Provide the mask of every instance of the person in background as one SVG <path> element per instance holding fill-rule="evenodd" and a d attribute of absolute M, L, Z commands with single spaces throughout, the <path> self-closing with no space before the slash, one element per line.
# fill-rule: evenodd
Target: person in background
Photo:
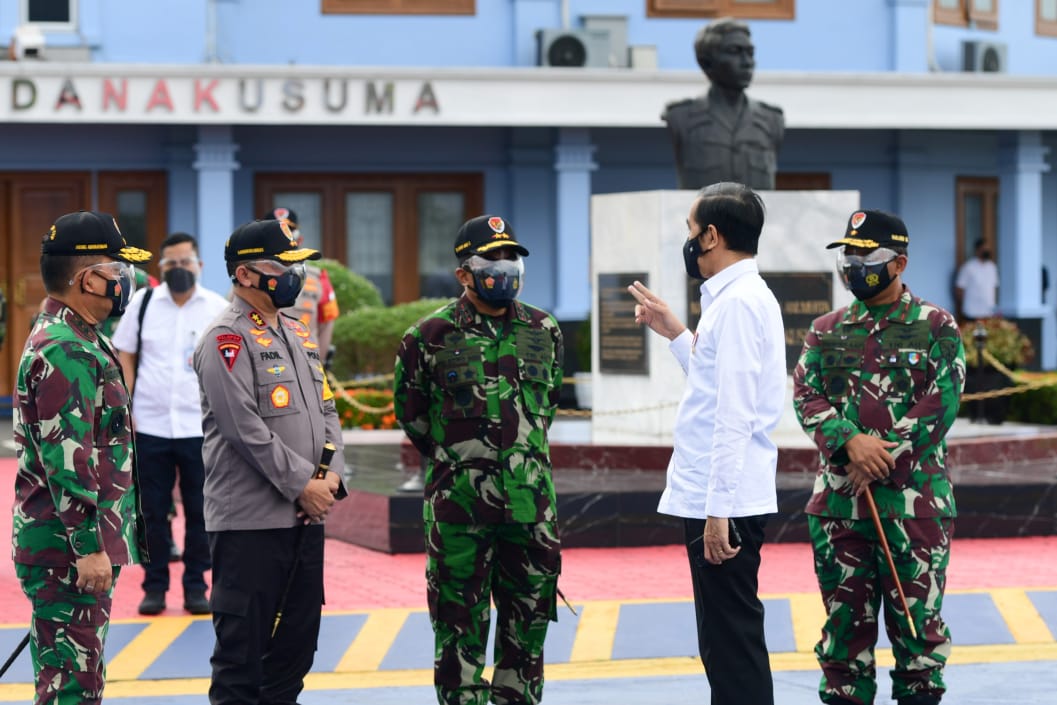
<path fill-rule="evenodd" d="M 146 559 L 145 537 L 137 499 L 136 453 L 128 395 L 117 354 L 96 327 L 99 322 L 122 312 L 134 290 L 133 264 L 144 264 L 152 254 L 127 245 L 112 215 L 82 211 L 60 216 L 43 239 L 40 268 L 47 299 L 25 345 L 15 382 L 13 429 L 18 458 L 13 513 L 13 556 L 16 576 L 32 606 L 30 650 L 36 686 L 35 703 L 100 703 L 106 681 L 103 653 L 109 625 L 113 590 L 122 567 Z"/>
<path fill-rule="evenodd" d="M 943 671 L 951 650 L 950 631 L 941 616 L 956 508 L 946 457 L 946 436 L 957 415 L 965 374 L 963 341 L 953 315 L 912 295 L 901 279 L 908 264 L 909 233 L 901 218 L 875 209 L 852 213 L 843 237 L 828 246 L 840 249 L 836 270 L 856 299 L 851 305 L 816 318 L 807 334 L 794 375 L 794 408 L 802 426 L 819 450 L 819 469 L 806 510 L 817 578 L 827 615 L 815 653 L 822 670 L 819 697 L 831 705 L 861 705 L 875 702 L 877 692 L 875 650 L 882 617 L 893 650 L 892 695 L 899 705 L 937 705 L 945 691 Z M 881 542 L 887 539 L 897 574 L 890 573 Z M 874 501 L 884 536 L 879 536 L 870 506 Z M 904 612 L 896 581 L 901 585 L 911 614 Z"/>
<path fill-rule="evenodd" d="M 779 304 L 759 273 L 756 257 L 764 220 L 763 200 L 746 185 L 725 181 L 700 190 L 686 219 L 689 232 L 681 253 L 688 277 L 705 280 L 701 287 L 701 318 L 692 334 L 663 301 L 638 281 L 628 288 L 636 302 L 635 319 L 671 341 L 670 350 L 687 375 L 687 385 L 676 416 L 673 451 L 658 511 L 682 518 L 694 595 L 699 652 L 711 689 L 711 704 L 770 705 L 775 701 L 764 628 L 764 607 L 758 596 L 758 576 L 767 515 L 777 513 L 777 448 L 769 436 L 781 417 L 786 384 L 785 337 Z"/>
<path fill-rule="evenodd" d="M 963 264 L 958 273 L 955 285 L 955 296 L 959 320 L 974 321 L 996 315 L 997 295 L 999 280 L 997 267 L 992 258 L 992 252 L 984 240 L 980 239 L 974 244 L 974 257 Z"/>
<path fill-rule="evenodd" d="M 202 286 L 198 281 L 202 268 L 196 239 L 187 233 L 174 233 L 161 242 L 159 267 L 164 282 L 155 288 L 140 291 L 133 297 L 113 336 L 132 397 L 141 472 L 143 513 L 146 521 L 148 544 L 155 556 L 144 564 L 143 599 L 137 611 L 144 615 L 157 615 L 166 609 L 166 594 L 170 586 L 169 554 L 173 539 L 168 518 L 178 474 L 185 527 L 182 580 L 184 609 L 193 614 L 209 613 L 205 572 L 211 566 L 203 513 L 202 411 L 198 396 L 187 392 L 198 387 L 193 365 L 193 351 L 208 325 L 228 304 L 224 297 Z"/>
<path fill-rule="evenodd" d="M 339 316 L 340 312 L 335 293 L 326 270 L 314 265 L 305 263 L 306 278 L 302 290 L 295 303 L 283 312 L 296 318 L 309 328 L 317 341 L 325 363 L 329 358 L 332 343 L 334 322 Z M 286 222 L 294 236 L 296 242 L 299 247 L 303 246 L 303 237 L 298 228 L 297 214 L 291 209 L 278 206 L 267 213 L 263 219 L 272 219 Z"/>
<path fill-rule="evenodd" d="M 454 251 L 458 266 L 454 274 L 463 289 L 462 297 L 421 320 L 405 334 L 397 355 L 394 384 L 395 414 L 408 437 L 426 461 L 424 518 L 428 609 L 435 634 L 434 684 L 440 705 L 535 705 L 542 697 L 544 681 L 543 647 L 550 620 L 556 620 L 556 596 L 561 557 L 548 437 L 562 383 L 563 340 L 554 316 L 516 300 L 523 284 L 525 248 L 516 241 L 511 225 L 499 217 L 484 215 L 465 222 L 457 232 Z M 492 601 L 496 604 L 495 668 L 491 684 L 483 676 Z"/>

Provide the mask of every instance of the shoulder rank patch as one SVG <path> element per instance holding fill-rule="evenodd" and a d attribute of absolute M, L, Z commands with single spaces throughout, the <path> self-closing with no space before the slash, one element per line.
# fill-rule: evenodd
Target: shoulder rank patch
<path fill-rule="evenodd" d="M 288 406 L 290 402 L 290 394 L 288 389 L 282 385 L 278 385 L 271 391 L 270 396 L 271 402 L 274 408 L 284 408 Z"/>
<path fill-rule="evenodd" d="M 258 312 L 254 311 L 250 311 L 248 314 L 249 319 L 259 328 L 267 328 L 266 322 L 263 318 Z"/>
<path fill-rule="evenodd" d="M 216 336 L 217 344 L 217 348 L 228 370 L 231 371 L 242 347 L 242 337 L 235 334 L 224 334 Z"/>

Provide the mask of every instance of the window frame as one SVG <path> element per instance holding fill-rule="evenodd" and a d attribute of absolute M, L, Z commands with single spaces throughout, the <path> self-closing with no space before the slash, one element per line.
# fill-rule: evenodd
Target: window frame
<path fill-rule="evenodd" d="M 937 0 L 932 0 L 933 22 L 937 24 L 965 27 L 973 26 L 978 29 L 993 30 L 998 30 L 999 0 L 992 0 L 993 8 L 990 12 L 977 9 L 975 0 L 958 0 L 958 9 L 940 7 Z M 1035 13 L 1038 17 L 1038 5 Z"/>
<path fill-rule="evenodd" d="M 22 24 L 31 25 L 41 28 L 42 30 L 57 31 L 74 31 L 78 28 L 79 11 L 79 4 L 78 0 L 66 0 L 69 10 L 69 22 L 34 22 L 29 19 L 30 11 L 29 7 L 31 0 L 20 0 L 20 12 L 19 16 Z"/>
<path fill-rule="evenodd" d="M 966 242 L 965 201 L 968 196 L 979 196 L 982 204 L 981 222 L 982 228 L 981 237 L 993 252 L 995 261 L 997 261 L 998 215 L 998 204 L 1000 185 L 998 177 L 984 176 L 956 176 L 955 260 L 955 273 L 971 253 Z"/>
<path fill-rule="evenodd" d="M 418 248 L 417 196 L 422 192 L 441 191 L 462 192 L 464 199 L 465 220 L 483 212 L 484 174 L 479 172 L 406 173 L 317 173 L 259 172 L 255 178 L 255 213 L 269 210 L 275 193 L 286 191 L 317 192 L 321 197 L 321 240 L 323 256 L 340 261 L 345 267 L 349 267 L 345 228 L 347 220 L 345 193 L 354 192 L 389 192 L 393 194 L 393 256 L 392 269 L 393 281 L 392 304 L 418 300 L 420 290 Z"/>
<path fill-rule="evenodd" d="M 713 18 L 726 16 L 741 19 L 777 19 L 790 20 L 795 19 L 795 0 L 771 0 L 768 4 L 761 3 L 743 4 L 733 0 L 647 0 L 647 18 Z"/>
<path fill-rule="evenodd" d="M 321 0 L 321 9 L 323 14 L 375 14 L 398 15 L 476 15 L 476 0 Z"/>
<path fill-rule="evenodd" d="M 1042 0 L 1035 0 L 1035 6 L 1036 10 L 1035 17 L 1035 31 L 1037 35 L 1046 36 L 1057 37 L 1057 18 L 1051 20 L 1047 20 L 1042 17 Z"/>

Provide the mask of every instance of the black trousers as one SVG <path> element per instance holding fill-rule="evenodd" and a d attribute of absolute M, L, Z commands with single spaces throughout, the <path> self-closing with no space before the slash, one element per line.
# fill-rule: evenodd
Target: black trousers
<path fill-rule="evenodd" d="M 205 528 L 203 509 L 204 466 L 202 456 L 203 437 L 171 439 L 136 433 L 137 463 L 141 488 L 141 501 L 146 527 L 146 535 L 150 561 L 144 565 L 145 575 L 142 585 L 144 592 L 167 592 L 170 586 L 169 555 L 171 537 L 169 531 L 168 515 L 172 504 L 172 493 L 178 477 L 185 522 L 183 589 L 185 595 L 206 592 L 204 574 L 210 567 L 210 550 Z"/>
<path fill-rule="evenodd" d="M 742 539 L 742 547 L 737 556 L 718 565 L 709 564 L 704 558 L 701 538 L 706 521 L 698 519 L 684 519 L 685 540 L 693 585 L 700 657 L 710 684 L 712 705 L 773 705 L 773 685 L 764 630 L 764 607 L 758 596 L 758 575 L 766 518 L 761 516 L 732 519 Z"/>
<path fill-rule="evenodd" d="M 283 529 L 210 532 L 209 539 L 213 557 L 213 587 L 211 601 L 216 642 L 211 661 L 212 673 L 209 697 L 211 705 L 294 705 L 304 685 L 304 677 L 310 671 L 317 646 L 323 600 L 323 525 Z M 278 629 L 273 638 L 271 634 L 281 596 L 292 571 L 293 579 Z"/>

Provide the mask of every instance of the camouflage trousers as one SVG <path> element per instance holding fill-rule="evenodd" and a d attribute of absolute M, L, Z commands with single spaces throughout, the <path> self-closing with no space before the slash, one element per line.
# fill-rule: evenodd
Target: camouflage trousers
<path fill-rule="evenodd" d="M 22 588 L 32 605 L 30 650 L 36 685 L 35 704 L 71 705 L 101 703 L 105 680 L 105 666 L 103 660 L 103 648 L 109 625 L 113 588 L 105 594 L 88 593 L 76 587 L 77 573 L 75 567 L 55 567 L 15 564 L 16 573 Z M 120 568 L 114 567 L 114 581 L 115 585 Z"/>
<path fill-rule="evenodd" d="M 891 672 L 893 699 L 919 694 L 940 696 L 946 691 L 942 671 L 952 648 L 949 631 L 941 616 L 953 523 L 951 518 L 883 519 L 882 524 L 918 636 L 913 638 L 872 519 L 853 520 L 808 516 L 813 549 L 815 569 L 827 615 L 821 639 L 814 649 L 823 673 L 819 692 L 823 703 L 837 697 L 865 704 L 873 703 L 877 691 L 875 653 L 879 614 L 883 603 L 885 628 L 892 646 L 895 666 Z"/>
<path fill-rule="evenodd" d="M 560 567 L 560 545 L 555 522 L 528 524 L 462 524 L 427 521 L 425 526 L 427 550 L 427 593 L 430 616 L 435 635 L 435 658 L 434 679 L 439 703 L 443 705 L 486 705 L 490 700 L 498 705 L 534 705 L 541 700 L 543 685 L 543 649 L 549 621 L 556 620 L 556 590 Z M 490 600 L 496 605 L 495 667 L 491 684 L 483 676 L 491 617 Z"/>

